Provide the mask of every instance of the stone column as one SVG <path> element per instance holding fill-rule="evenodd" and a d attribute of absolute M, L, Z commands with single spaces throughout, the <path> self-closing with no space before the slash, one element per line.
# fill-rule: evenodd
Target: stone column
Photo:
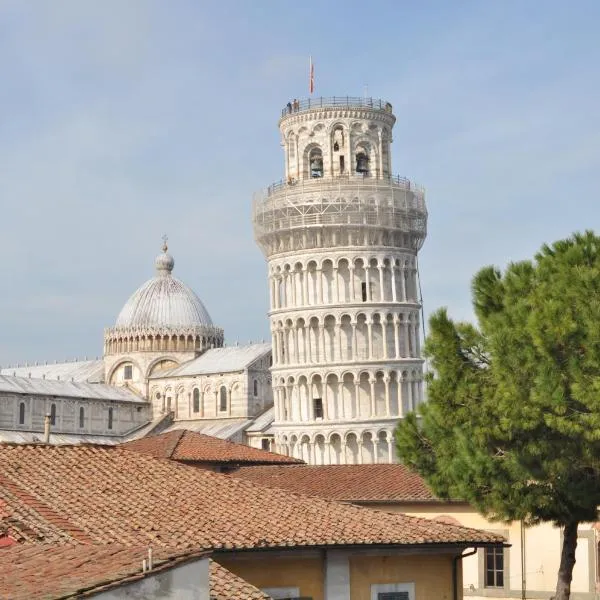
<path fill-rule="evenodd" d="M 346 418 L 345 411 L 343 392 L 344 386 L 343 380 L 338 380 L 338 392 L 337 397 L 338 409 L 336 412 L 336 418 L 340 418 L 343 420 Z"/>
<path fill-rule="evenodd" d="M 388 359 L 388 352 L 387 329 L 387 315 L 383 314 L 384 315 L 380 315 L 380 319 L 382 330 L 383 357 L 384 359 Z"/>
<path fill-rule="evenodd" d="M 385 269 L 384 263 L 379 263 L 378 269 L 379 273 L 380 287 L 380 302 L 381 302 L 385 301 L 384 294 L 384 267 Z"/>
<path fill-rule="evenodd" d="M 322 305 L 323 303 L 323 284 L 322 271 L 321 267 L 316 269 L 317 283 L 317 304 Z"/>
<path fill-rule="evenodd" d="M 374 417 L 376 414 L 375 391 L 375 379 L 371 377 L 369 380 L 370 388 L 370 405 L 371 417 Z"/>
<path fill-rule="evenodd" d="M 406 272 L 405 268 L 402 268 L 400 272 L 401 280 L 401 289 L 402 301 L 407 301 L 407 297 Z"/>
<path fill-rule="evenodd" d="M 352 303 L 356 301 L 355 285 L 354 276 L 354 267 L 352 262 L 349 262 L 349 299 Z"/>
<path fill-rule="evenodd" d="M 373 354 L 372 347 L 373 349 L 372 338 L 372 324 L 370 320 L 370 319 L 366 321 L 367 329 L 367 357 L 369 361 L 373 358 Z"/>
<path fill-rule="evenodd" d="M 326 378 L 322 383 L 323 391 L 323 400 L 322 398 L 323 406 L 323 420 L 328 420 L 329 418 L 328 401 L 328 386 Z"/>
<path fill-rule="evenodd" d="M 385 396 L 386 416 L 388 416 L 388 418 L 391 414 L 390 397 L 390 377 L 387 373 L 384 377 L 385 391 Z"/>
<path fill-rule="evenodd" d="M 393 315 L 394 338 L 395 352 L 395 359 L 400 358 L 399 337 L 399 319 L 397 315 Z"/>
<path fill-rule="evenodd" d="M 392 289 L 392 300 L 393 302 L 397 302 L 396 278 L 396 268 L 395 264 L 391 263 Z"/>
<path fill-rule="evenodd" d="M 324 325 L 320 325 L 319 327 L 320 333 L 320 350 L 318 359 L 318 362 L 323 362 L 327 360 L 326 358 L 325 343 L 325 329 Z"/>
<path fill-rule="evenodd" d="M 308 271 L 305 267 L 302 272 L 302 282 L 303 294 L 303 298 L 302 302 L 304 306 L 308 306 L 310 304 L 309 300 L 308 287 Z"/>
<path fill-rule="evenodd" d="M 355 379 L 355 392 L 354 405 L 355 409 L 353 418 L 360 418 L 360 381 L 359 379 Z"/>

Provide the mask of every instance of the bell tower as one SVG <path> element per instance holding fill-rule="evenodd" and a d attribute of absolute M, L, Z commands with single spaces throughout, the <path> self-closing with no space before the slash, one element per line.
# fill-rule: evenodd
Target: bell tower
<path fill-rule="evenodd" d="M 255 238 L 268 261 L 273 359 L 272 375 L 275 405 L 274 433 L 277 450 L 315 464 L 394 462 L 395 458 L 393 432 L 397 421 L 423 401 L 423 365 L 419 337 L 420 305 L 417 276 L 417 254 L 426 237 L 427 214 L 423 190 L 405 178 L 392 175 L 390 147 L 395 120 L 390 103 L 370 98 L 335 97 L 294 101 L 283 109 L 279 123 L 285 158 L 284 179 L 254 196 L 253 219 Z"/>

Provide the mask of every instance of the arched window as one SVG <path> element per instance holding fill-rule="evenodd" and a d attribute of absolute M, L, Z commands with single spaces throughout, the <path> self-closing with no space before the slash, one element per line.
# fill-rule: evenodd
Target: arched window
<path fill-rule="evenodd" d="M 255 397 L 258 396 L 258 380 L 256 379 L 254 379 L 253 384 L 253 394 Z"/>
<path fill-rule="evenodd" d="M 226 411 L 227 409 L 227 391 L 225 386 L 220 387 L 220 399 L 219 410 L 222 411 Z"/>
<path fill-rule="evenodd" d="M 113 408 L 109 408 L 108 411 L 108 429 L 112 429 L 113 427 Z"/>
<path fill-rule="evenodd" d="M 80 407 L 79 412 L 79 427 L 82 428 L 84 427 L 85 423 L 85 412 L 84 407 Z"/>
<path fill-rule="evenodd" d="M 309 158 L 309 165 L 310 177 L 314 178 L 318 178 L 323 177 L 323 161 L 322 152 L 320 148 L 314 148 L 310 151 Z"/>
<path fill-rule="evenodd" d="M 197 414 L 200 410 L 200 395 L 199 390 L 200 389 L 196 388 L 193 391 L 193 412 Z"/>
<path fill-rule="evenodd" d="M 21 402 L 19 406 L 19 424 L 21 425 L 25 424 L 25 403 Z"/>
<path fill-rule="evenodd" d="M 369 159 L 366 153 L 361 151 L 356 154 L 356 172 L 364 174 L 369 172 Z"/>
<path fill-rule="evenodd" d="M 50 424 L 54 426 L 56 423 L 56 404 L 52 404 L 51 406 L 50 413 Z"/>

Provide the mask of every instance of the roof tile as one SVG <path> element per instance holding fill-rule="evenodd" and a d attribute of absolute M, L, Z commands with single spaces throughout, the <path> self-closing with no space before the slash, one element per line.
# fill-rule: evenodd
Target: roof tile
<path fill-rule="evenodd" d="M 287 464 L 305 464 L 301 460 L 225 440 L 193 431 L 183 430 L 174 430 L 159 435 L 142 438 L 122 444 L 125 449 L 149 454 L 158 458 L 169 458 L 177 461 L 192 462 L 225 463 L 241 464 L 245 463 L 256 464 L 278 463 Z"/>
<path fill-rule="evenodd" d="M 503 537 L 491 533 L 399 514 L 381 513 L 364 508 L 261 486 L 242 480 L 116 447 L 84 445 L 73 446 L 17 445 L 2 444 L 0 448 L 0 470 L 6 480 L 17 486 L 33 499 L 8 494 L 3 498 L 9 511 L 27 506 L 33 524 L 48 521 L 55 528 L 52 517 L 43 514 L 42 506 L 51 508 L 53 514 L 68 515 L 68 525 L 87 535 L 93 542 L 173 548 L 246 549 L 335 545 L 364 545 L 479 544 L 502 543 Z"/>
<path fill-rule="evenodd" d="M 339 501 L 358 502 L 430 502 L 438 500 L 421 477 L 401 464 L 367 464 L 363 465 L 327 465 L 323 466 L 305 465 L 282 465 L 241 467 L 231 475 L 260 484 L 306 494 L 311 494 Z"/>

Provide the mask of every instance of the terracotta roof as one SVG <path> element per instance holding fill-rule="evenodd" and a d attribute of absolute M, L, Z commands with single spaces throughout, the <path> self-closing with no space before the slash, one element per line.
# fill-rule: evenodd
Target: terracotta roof
<path fill-rule="evenodd" d="M 142 438 L 122 444 L 125 449 L 149 454 L 158 458 L 167 458 L 178 461 L 191 462 L 249 464 L 267 464 L 271 463 L 292 464 L 305 464 L 301 460 L 240 444 L 188 430 L 174 430 L 154 436 Z"/>
<path fill-rule="evenodd" d="M 210 594 L 211 600 L 268 600 L 272 598 L 248 582 L 226 569 L 221 565 L 213 560 L 210 561 Z"/>
<path fill-rule="evenodd" d="M 401 464 L 370 464 L 366 465 L 329 465 L 325 466 L 301 465 L 242 467 L 230 475 L 263 485 L 281 488 L 296 492 L 315 495 L 339 501 L 360 502 L 433 502 L 437 500 L 422 478 Z"/>
<path fill-rule="evenodd" d="M 110 544 L 70 544 L 59 546 L 45 544 L 35 545 L 24 544 L 0 550 L 0 597 L 15 600 L 56 600 L 65 598 L 84 597 L 150 576 L 188 561 L 208 556 L 207 552 L 174 550 L 165 548 L 153 550 L 153 570 L 142 574 L 142 560 L 147 557 L 147 547 L 128 547 Z M 221 577 L 217 577 L 217 589 L 221 588 Z M 212 569 L 210 579 L 212 600 Z"/>
<path fill-rule="evenodd" d="M 88 446 L 8 445 L 0 445 L 0 470 L 6 480 L 24 492 L 4 499 L 11 511 L 11 502 L 27 505 L 39 518 L 64 531 L 74 540 L 82 533 L 95 543 L 231 550 L 264 548 L 365 545 L 489 544 L 502 542 L 502 538 L 492 533 L 440 523 L 401 514 L 383 514 L 364 508 L 262 486 L 209 471 L 110 446 Z"/>

